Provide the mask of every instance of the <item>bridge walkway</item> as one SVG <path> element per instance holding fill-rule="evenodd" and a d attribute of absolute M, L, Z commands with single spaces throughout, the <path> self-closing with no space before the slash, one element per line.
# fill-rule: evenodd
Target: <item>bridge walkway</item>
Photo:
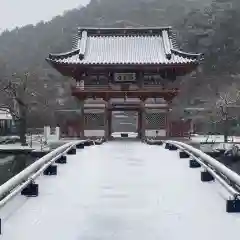
<path fill-rule="evenodd" d="M 40 176 L 37 181 L 39 185 L 39 196 L 35 198 L 25 198 L 19 195 L 1 209 L 0 214 L 3 222 L 1 240 L 41 240 L 45 239 L 58 240 L 157 240 L 176 240 L 180 239 L 191 240 L 213 239 L 220 240 L 235 238 L 239 235 L 240 215 L 236 214 L 227 214 L 225 210 L 225 200 L 228 196 L 224 190 L 216 183 L 201 183 L 199 169 L 189 169 L 188 160 L 179 158 L 177 153 L 166 150 L 160 146 L 151 146 L 138 142 L 120 142 L 114 141 L 98 146 L 94 146 L 79 150 L 76 155 L 68 156 L 68 164 L 59 166 L 57 176 Z"/>

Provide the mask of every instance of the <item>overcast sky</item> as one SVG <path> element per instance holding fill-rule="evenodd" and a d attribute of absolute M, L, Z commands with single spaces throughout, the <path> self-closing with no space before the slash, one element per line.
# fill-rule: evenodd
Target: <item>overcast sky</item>
<path fill-rule="evenodd" d="M 17 26 L 21 26 L 29 24 L 35 24 L 42 20 L 50 20 L 55 16 L 61 14 L 66 10 L 78 7 L 81 5 L 86 5 L 90 0 L 0 0 L 0 32 L 6 28 L 11 29 Z"/>

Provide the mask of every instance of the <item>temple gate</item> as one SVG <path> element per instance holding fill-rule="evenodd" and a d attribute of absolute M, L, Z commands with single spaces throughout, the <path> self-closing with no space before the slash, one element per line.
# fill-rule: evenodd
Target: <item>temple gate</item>
<path fill-rule="evenodd" d="M 171 136 L 168 114 L 173 99 L 177 96 L 179 89 L 170 87 L 172 82 L 185 75 L 195 71 L 201 59 L 201 54 L 192 54 L 181 51 L 177 49 L 176 40 L 170 27 L 162 28 L 79 28 L 75 39 L 74 46 L 69 52 L 58 54 L 49 54 L 47 61 L 64 76 L 68 76 L 75 80 L 71 88 L 73 96 L 79 101 L 82 115 L 79 120 L 80 128 L 78 134 L 79 138 L 98 136 L 104 135 L 106 139 L 111 138 L 113 127 L 113 122 L 112 113 L 118 111 L 133 111 L 137 113 L 137 127 L 138 137 L 143 139 L 147 136 L 151 136 L 156 135 L 162 137 Z M 85 103 L 91 98 L 95 105 L 91 107 Z M 154 99 L 160 98 L 164 100 L 164 104 L 158 104 Z M 122 99 L 123 102 L 114 103 L 113 99 Z M 148 102 L 149 98 L 154 100 L 150 105 Z M 130 99 L 135 99 L 135 101 L 129 102 Z M 96 103 L 100 100 L 102 103 Z"/>

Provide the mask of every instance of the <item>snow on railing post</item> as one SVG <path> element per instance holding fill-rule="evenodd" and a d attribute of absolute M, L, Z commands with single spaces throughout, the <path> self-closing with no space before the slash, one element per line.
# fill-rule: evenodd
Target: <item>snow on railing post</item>
<path fill-rule="evenodd" d="M 30 184 L 28 185 L 21 191 L 21 195 L 28 197 L 37 197 L 39 194 L 39 185 L 33 182 L 30 182 L 32 183 L 28 183 Z"/>
<path fill-rule="evenodd" d="M 68 155 L 76 155 L 76 147 L 75 147 L 73 148 L 72 148 L 69 150 L 67 152 Z"/>
<path fill-rule="evenodd" d="M 62 156 L 58 159 L 57 159 L 55 163 L 60 164 L 66 164 L 67 162 L 67 157 L 66 156 Z"/>
<path fill-rule="evenodd" d="M 210 182 L 215 180 L 213 176 L 206 170 L 205 170 L 201 172 L 201 181 L 204 182 Z"/>
<path fill-rule="evenodd" d="M 201 164 L 197 161 L 194 159 L 190 159 L 189 162 L 189 167 L 192 168 L 201 168 Z"/>
<path fill-rule="evenodd" d="M 49 166 L 43 171 L 43 175 L 52 176 L 57 175 L 57 165 L 51 165 Z"/>

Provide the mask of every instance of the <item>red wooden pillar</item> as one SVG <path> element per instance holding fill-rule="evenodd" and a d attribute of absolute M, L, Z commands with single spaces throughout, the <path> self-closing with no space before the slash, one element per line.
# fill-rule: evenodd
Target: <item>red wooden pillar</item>
<path fill-rule="evenodd" d="M 79 124 L 80 126 L 77 134 L 78 136 L 79 137 L 83 139 L 85 138 L 84 129 L 85 131 L 85 119 L 84 106 L 85 98 L 83 97 L 79 97 L 78 100 L 80 111 L 80 115 Z M 87 80 L 87 75 L 86 77 L 85 73 L 78 73 L 77 76 L 76 83 L 76 87 L 80 90 L 84 90 L 84 84 L 86 78 Z"/>
<path fill-rule="evenodd" d="M 170 110 L 169 105 L 166 110 L 165 117 L 165 122 L 166 126 L 165 124 L 166 128 L 166 137 L 171 137 L 171 124 L 169 114 L 170 114 Z"/>
<path fill-rule="evenodd" d="M 145 104 L 145 99 L 143 100 L 142 98 L 141 101 L 141 105 L 140 112 L 141 110 L 140 117 L 141 124 L 140 133 L 141 135 L 140 136 L 142 140 L 145 138 L 146 132 L 146 111 Z"/>
<path fill-rule="evenodd" d="M 112 138 L 111 137 L 112 131 L 112 111 L 110 110 L 108 110 L 108 139 Z"/>
<path fill-rule="evenodd" d="M 81 138 L 84 138 L 84 134 L 85 126 L 84 127 L 85 123 L 85 119 L 84 106 L 84 100 L 81 100 L 80 105 L 80 113 L 81 111 L 80 116 L 80 125 L 79 134 Z"/>
<path fill-rule="evenodd" d="M 141 108 L 138 112 L 138 129 L 137 130 L 138 134 L 138 138 L 141 139 L 142 139 L 142 125 L 143 121 L 142 116 L 142 110 Z"/>
<path fill-rule="evenodd" d="M 105 108 L 105 139 L 108 140 L 111 138 L 112 121 L 112 111 L 111 111 L 109 102 L 107 102 Z"/>

